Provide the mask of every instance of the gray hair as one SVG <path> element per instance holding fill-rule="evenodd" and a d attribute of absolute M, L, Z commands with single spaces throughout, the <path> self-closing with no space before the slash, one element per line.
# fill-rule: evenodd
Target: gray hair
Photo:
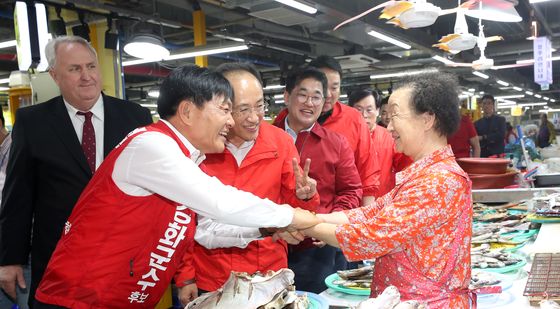
<path fill-rule="evenodd" d="M 81 37 L 77 36 L 60 36 L 50 40 L 47 44 L 45 48 L 45 55 L 47 59 L 49 68 L 53 69 L 56 64 L 56 50 L 60 44 L 68 44 L 73 43 L 80 44 L 87 48 L 94 56 L 97 60 L 97 54 L 94 48 L 90 44 L 90 43 Z"/>

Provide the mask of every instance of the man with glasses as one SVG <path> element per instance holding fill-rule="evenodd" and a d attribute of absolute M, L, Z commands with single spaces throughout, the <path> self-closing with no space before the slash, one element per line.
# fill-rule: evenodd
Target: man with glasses
<path fill-rule="evenodd" d="M 291 138 L 281 130 L 263 121 L 266 105 L 264 98 L 260 74 L 252 65 L 241 63 L 226 63 L 217 68 L 231 84 L 234 92 L 234 99 L 232 103 L 232 115 L 235 123 L 228 133 L 225 152 L 208 154 L 205 163 L 205 171 L 210 175 L 216 177 L 226 184 L 278 203 L 284 203 L 314 211 L 319 203 L 319 197 L 316 193 L 315 181 L 306 177 L 310 162 L 306 163 L 305 171 L 302 175 L 298 166 L 299 156 Z M 185 257 L 185 266 L 180 272 L 179 278 L 176 283 L 179 287 L 179 298 L 184 305 L 197 296 L 197 290 L 206 291 L 213 291 L 221 287 L 228 279 L 231 271 L 254 273 L 258 271 L 263 273 L 270 270 L 276 271 L 288 267 L 287 244 L 283 241 L 273 241 L 271 237 L 266 237 L 266 231 L 253 228 L 245 228 L 217 223 L 207 218 L 201 218 L 198 222 L 194 252 Z M 239 248 L 229 248 L 235 244 Z M 254 238 L 259 240 L 250 243 Z"/>
<path fill-rule="evenodd" d="M 381 106 L 381 96 L 375 91 L 368 89 L 361 89 L 352 92 L 349 96 L 349 105 L 358 111 L 363 117 L 370 131 L 372 144 L 374 145 L 376 160 L 379 163 L 381 172 L 380 183 L 380 197 L 392 190 L 395 185 L 395 174 L 403 169 L 412 163 L 412 159 L 403 154 L 396 151 L 394 140 L 387 129 L 376 124 L 376 120 Z"/>
<path fill-rule="evenodd" d="M 362 183 L 363 195 L 362 205 L 369 205 L 379 196 L 380 176 L 380 167 L 374 156 L 369 155 L 375 152 L 369 134 L 367 126 L 360 115 L 353 109 L 339 102 L 342 74 L 342 69 L 339 63 L 333 58 L 328 56 L 322 55 L 313 60 L 309 65 L 317 68 L 327 76 L 328 84 L 326 92 L 324 94 L 325 100 L 317 122 L 326 128 L 344 136 L 353 152 L 356 166 Z M 288 110 L 282 110 L 274 121 L 275 125 L 283 123 L 288 113 Z"/>
<path fill-rule="evenodd" d="M 300 70 L 288 76 L 284 97 L 289 112 L 284 121 L 278 125 L 286 131 L 293 139 L 302 161 L 311 159 L 309 176 L 317 180 L 317 188 L 321 200 L 316 212 L 324 214 L 359 207 L 362 196 L 362 185 L 358 171 L 354 162 L 354 154 L 345 137 L 320 125 L 317 120 L 324 109 L 325 99 L 324 95 L 327 91 L 328 80 L 323 72 L 315 68 L 309 67 Z M 346 268 L 346 261 L 337 262 L 337 249 L 312 239 L 306 239 L 298 245 L 290 247 L 290 252 L 288 257 L 289 265 L 296 275 L 295 279 L 296 287 L 300 290 L 319 293 L 325 290 L 324 279 L 338 270 Z"/>

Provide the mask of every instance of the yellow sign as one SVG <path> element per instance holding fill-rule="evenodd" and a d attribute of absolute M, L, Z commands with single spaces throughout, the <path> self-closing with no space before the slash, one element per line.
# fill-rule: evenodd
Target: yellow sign
<path fill-rule="evenodd" d="M 511 108 L 511 115 L 514 116 L 522 116 L 523 114 L 523 108 L 520 106 L 516 106 Z"/>

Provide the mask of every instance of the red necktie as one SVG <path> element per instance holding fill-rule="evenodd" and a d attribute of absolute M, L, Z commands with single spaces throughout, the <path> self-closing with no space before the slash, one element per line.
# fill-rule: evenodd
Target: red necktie
<path fill-rule="evenodd" d="M 78 111 L 77 114 L 86 117 L 83 125 L 82 146 L 86 159 L 91 170 L 93 175 L 96 168 L 96 149 L 95 132 L 93 127 L 92 120 L 93 112 L 82 112 Z"/>

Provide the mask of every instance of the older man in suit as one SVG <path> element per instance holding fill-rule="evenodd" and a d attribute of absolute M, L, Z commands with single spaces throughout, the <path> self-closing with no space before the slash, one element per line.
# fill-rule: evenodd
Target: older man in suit
<path fill-rule="evenodd" d="M 139 105 L 104 95 L 101 91 L 102 83 L 95 50 L 83 38 L 66 36 L 51 40 L 45 49 L 50 68 L 50 74 L 59 87 L 62 95 L 41 104 L 18 110 L 12 136 L 13 141 L 7 171 L 6 185 L 3 191 L 2 208 L 0 215 L 0 280 L 0 286 L 8 295 L 15 296 L 16 285 L 26 288 L 21 265 L 26 264 L 31 251 L 32 277 L 29 303 L 33 304 L 34 294 L 67 220 L 78 198 L 104 157 L 132 130 L 152 122 L 149 111 Z"/>

